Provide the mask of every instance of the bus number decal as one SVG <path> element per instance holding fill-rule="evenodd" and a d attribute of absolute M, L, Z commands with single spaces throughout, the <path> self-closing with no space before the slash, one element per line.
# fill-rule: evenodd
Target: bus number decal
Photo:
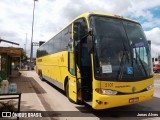
<path fill-rule="evenodd" d="M 113 87 L 113 83 L 105 83 L 105 87 Z"/>
<path fill-rule="evenodd" d="M 39 59 L 36 61 L 41 62 L 42 62 L 42 59 Z"/>

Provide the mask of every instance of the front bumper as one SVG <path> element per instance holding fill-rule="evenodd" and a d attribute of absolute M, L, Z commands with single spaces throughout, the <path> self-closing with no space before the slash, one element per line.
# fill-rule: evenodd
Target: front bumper
<path fill-rule="evenodd" d="M 151 89 L 151 90 L 139 93 L 132 94 L 126 95 L 104 95 L 100 94 L 95 91 L 94 91 L 93 95 L 94 93 L 93 97 L 92 106 L 93 109 L 103 109 L 115 107 L 128 105 L 138 103 L 149 100 L 150 99 L 153 97 L 154 89 Z M 132 98 L 139 98 L 139 100 L 135 102 L 131 103 L 129 103 L 129 99 L 131 99 Z"/>

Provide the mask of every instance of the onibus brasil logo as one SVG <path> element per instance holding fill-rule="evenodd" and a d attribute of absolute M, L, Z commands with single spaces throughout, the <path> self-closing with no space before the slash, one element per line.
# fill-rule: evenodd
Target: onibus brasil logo
<path fill-rule="evenodd" d="M 28 117 L 42 117 L 41 113 L 31 112 L 15 113 L 16 112 L 2 112 L 2 116 L 3 118 L 6 117 L 4 118 L 9 117 L 23 117 L 21 118 Z"/>

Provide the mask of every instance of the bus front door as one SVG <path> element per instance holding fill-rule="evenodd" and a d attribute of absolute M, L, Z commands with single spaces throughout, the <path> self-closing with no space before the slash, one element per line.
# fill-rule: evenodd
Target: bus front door
<path fill-rule="evenodd" d="M 77 90 L 78 92 L 77 87 L 77 69 L 74 67 L 76 66 L 75 63 L 75 56 L 73 51 L 69 51 L 68 58 L 69 58 L 68 61 L 68 72 L 69 70 L 68 79 L 68 92 L 69 96 L 68 94 L 69 99 L 70 99 L 75 102 L 77 102 L 78 93 Z"/>

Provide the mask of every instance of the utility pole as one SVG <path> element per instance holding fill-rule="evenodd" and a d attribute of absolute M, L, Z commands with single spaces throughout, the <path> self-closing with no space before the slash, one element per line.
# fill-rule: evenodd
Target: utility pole
<path fill-rule="evenodd" d="M 33 39 L 34 25 L 34 16 L 35 6 L 35 2 L 39 0 L 34 0 L 33 11 L 32 25 L 32 29 L 31 40 L 31 45 L 30 58 L 30 64 L 32 62 L 33 52 L 33 42 L 32 44 Z"/>
<path fill-rule="evenodd" d="M 26 34 L 26 38 L 25 49 L 26 54 L 27 52 L 26 48 L 27 44 L 27 32 Z"/>

